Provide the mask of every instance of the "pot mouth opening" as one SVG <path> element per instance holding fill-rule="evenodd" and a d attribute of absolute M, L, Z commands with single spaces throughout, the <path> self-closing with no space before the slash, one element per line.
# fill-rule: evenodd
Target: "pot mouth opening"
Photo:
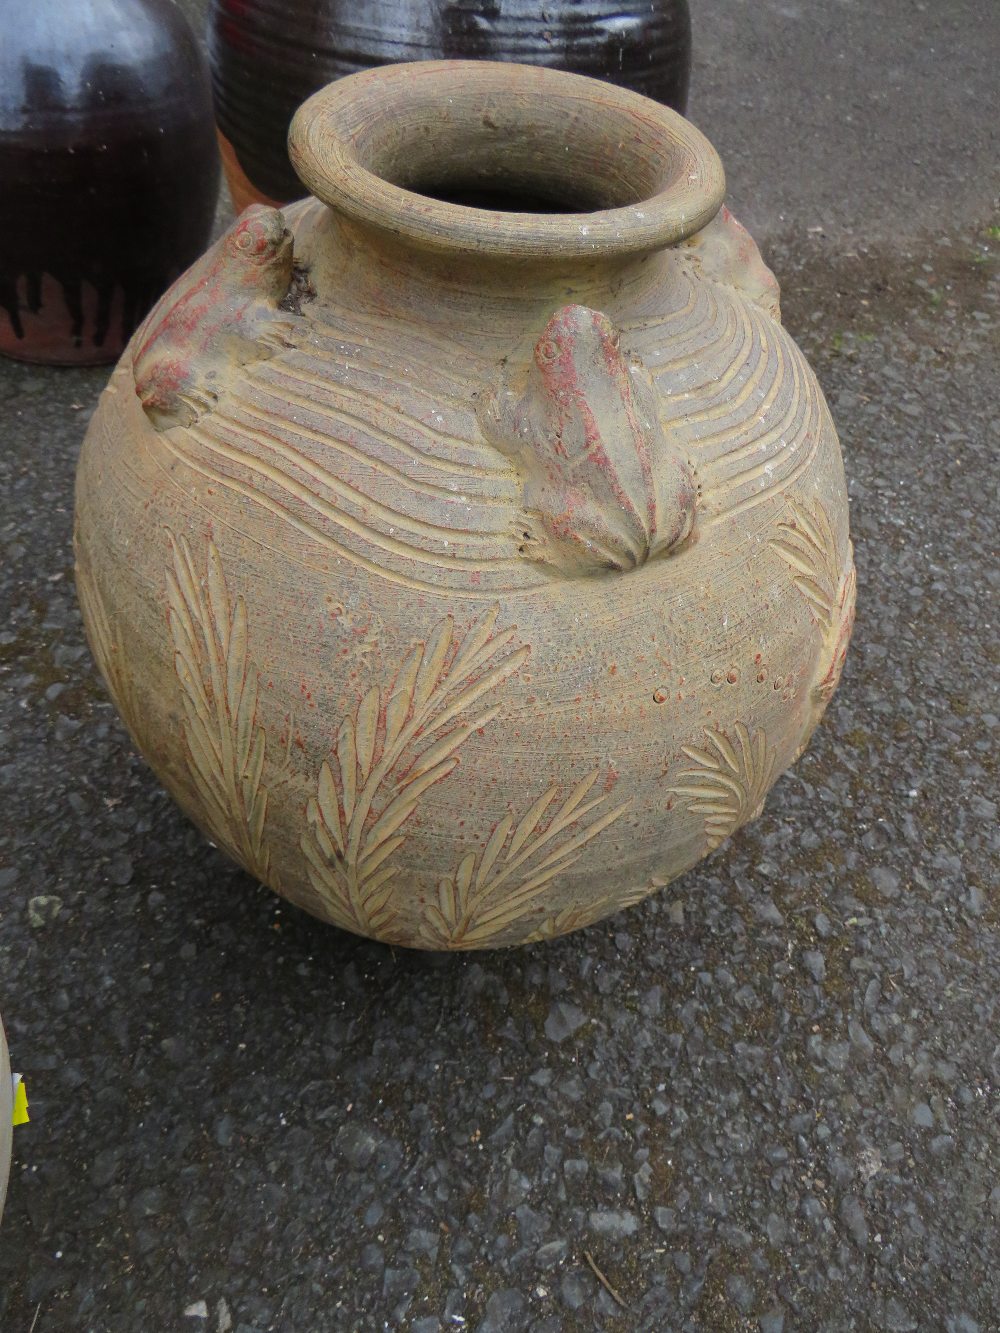
<path fill-rule="evenodd" d="M 430 250 L 523 259 L 583 259 L 648 252 L 672 245 L 701 229 L 721 207 L 725 185 L 721 163 L 707 139 L 679 114 L 635 93 L 593 79 L 534 66 L 478 61 L 430 61 L 376 68 L 344 78 L 314 94 L 295 114 L 288 141 L 292 163 L 308 189 L 337 213 Z"/>
<path fill-rule="evenodd" d="M 415 181 L 407 188 L 422 197 L 449 205 L 489 212 L 553 215 L 600 211 L 605 206 L 601 200 L 586 195 L 583 189 L 561 192 L 553 186 L 522 179 L 485 182 L 473 176 L 464 179 L 461 175 L 456 178 L 446 177 Z"/>

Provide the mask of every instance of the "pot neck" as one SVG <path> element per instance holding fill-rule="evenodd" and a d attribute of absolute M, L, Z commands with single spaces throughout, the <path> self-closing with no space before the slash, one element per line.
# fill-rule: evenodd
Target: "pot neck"
<path fill-rule="evenodd" d="M 290 157 L 304 184 L 331 212 L 314 220 L 312 249 L 328 280 L 356 286 L 361 271 L 369 273 L 366 283 L 418 294 L 426 283 L 474 301 L 486 290 L 513 303 L 532 302 L 557 289 L 577 300 L 590 300 L 623 285 L 642 284 L 659 265 L 653 256 L 700 230 L 719 211 L 725 180 L 717 154 L 704 137 L 676 112 L 633 93 L 599 81 L 532 66 L 470 61 L 430 61 L 372 69 L 340 80 L 311 97 L 295 115 L 289 138 Z"/>
<path fill-rule="evenodd" d="M 603 309 L 640 306 L 647 291 L 661 290 L 670 271 L 669 252 L 584 259 L 548 258 L 513 260 L 494 256 L 444 255 L 407 245 L 394 235 L 340 218 L 331 210 L 314 208 L 305 226 L 296 226 L 296 252 L 307 266 L 317 292 L 336 293 L 339 302 L 386 316 L 411 314 L 424 323 L 451 324 L 466 312 L 475 317 L 486 304 L 499 315 L 504 310 L 516 321 L 530 320 L 535 310 L 549 312 L 555 306 L 573 302 Z"/>

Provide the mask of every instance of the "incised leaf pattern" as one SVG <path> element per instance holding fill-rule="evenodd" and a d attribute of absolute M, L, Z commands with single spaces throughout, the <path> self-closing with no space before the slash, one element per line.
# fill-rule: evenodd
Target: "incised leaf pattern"
<path fill-rule="evenodd" d="M 791 518 L 778 524 L 776 535 L 771 538 L 770 545 L 791 568 L 793 585 L 803 594 L 824 633 L 829 633 L 833 624 L 835 608 L 837 604 L 840 573 L 837 557 L 835 536 L 825 508 L 817 501 L 811 510 L 797 500 L 788 501 Z"/>
<path fill-rule="evenodd" d="M 353 711 L 341 723 L 332 755 L 321 766 L 316 792 L 307 805 L 307 828 L 301 840 L 311 882 L 333 923 L 360 934 L 391 938 L 398 911 L 392 895 L 399 866 L 393 859 L 406 842 L 406 824 L 429 789 L 447 777 L 459 762 L 458 752 L 468 739 L 496 716 L 499 706 L 481 703 L 525 662 L 528 646 L 513 647 L 516 629 L 495 630 L 499 607 L 494 604 L 456 643 L 452 617 L 442 619 L 427 639 L 412 646 L 393 680 L 385 686 L 372 685 Z"/>
<path fill-rule="evenodd" d="M 519 943 L 533 943 L 547 941 L 594 924 L 606 917 L 638 904 L 656 890 L 661 884 L 653 883 L 631 891 L 602 898 L 591 904 L 568 907 L 546 918 Z"/>
<path fill-rule="evenodd" d="M 436 903 L 427 908 L 420 929 L 421 938 L 432 948 L 482 948 L 504 935 L 553 879 L 577 861 L 586 845 L 625 813 L 629 802 L 598 814 L 594 813 L 606 802 L 606 795 L 590 796 L 600 772 L 596 770 L 577 784 L 553 814 L 550 809 L 559 797 L 559 786 L 551 785 L 517 822 L 510 810 L 494 828 L 482 852 L 466 853 L 451 876 L 440 881 Z"/>
<path fill-rule="evenodd" d="M 688 810 L 704 818 L 708 850 L 714 850 L 739 827 L 760 812 L 774 776 L 775 757 L 762 728 L 751 733 L 743 723 L 737 722 L 732 737 L 722 730 L 711 728 L 704 729 L 704 746 L 685 746 L 681 749 L 691 764 L 680 773 L 673 792 L 689 798 Z"/>
<path fill-rule="evenodd" d="M 175 671 L 182 688 L 185 739 L 191 761 L 191 772 L 201 799 L 201 814 L 213 837 L 261 881 L 269 878 L 270 855 L 265 836 L 268 794 L 262 780 L 266 748 L 265 730 L 257 723 L 259 674 L 248 650 L 246 606 L 242 597 L 231 598 L 219 552 L 209 540 L 204 576 L 199 575 L 187 539 L 168 534 L 174 560 L 167 584 L 170 628 L 173 641 Z"/>

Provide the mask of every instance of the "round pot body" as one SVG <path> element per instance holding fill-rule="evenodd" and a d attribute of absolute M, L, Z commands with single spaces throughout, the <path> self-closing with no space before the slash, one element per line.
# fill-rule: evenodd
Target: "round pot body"
<path fill-rule="evenodd" d="M 208 71 L 192 32 L 173 0 L 31 0 L 4 20 L 0 57 L 0 352 L 20 359 L 55 364 L 89 364 L 115 360 L 154 300 L 202 252 L 209 238 L 218 190 L 218 151 L 213 136 Z"/>
<path fill-rule="evenodd" d="M 477 948 L 544 938 L 593 921 L 669 882 L 759 812 L 769 787 L 800 751 L 836 685 L 852 621 L 854 588 L 843 468 L 835 431 L 812 372 L 778 320 L 777 290 L 750 237 L 721 206 L 724 178 L 711 145 L 675 112 L 602 82 L 526 66 L 430 61 L 357 74 L 314 96 L 297 115 L 290 138 L 297 167 L 315 197 L 284 211 L 254 207 L 156 307 L 119 363 L 87 433 L 77 479 L 77 582 L 91 646 L 135 741 L 190 817 L 254 875 L 312 913 L 360 934 L 423 948 Z"/>
<path fill-rule="evenodd" d="M 12 1080 L 7 1045 L 2 1023 L 0 1023 L 0 1219 L 2 1217 L 8 1182 L 12 1148 L 13 1103 L 12 1094 Z"/>
<path fill-rule="evenodd" d="M 251 202 L 279 203 L 302 197 L 301 185 L 289 162 L 286 137 L 293 113 L 308 96 L 334 79 L 386 63 L 444 58 L 466 58 L 530 63 L 610 80 L 682 111 L 686 108 L 691 60 L 691 27 L 687 0 L 554 0 L 541 6 L 532 0 L 382 0 L 377 5 L 348 0 L 211 0 L 208 30 L 217 124 L 228 183 L 237 212 Z"/>

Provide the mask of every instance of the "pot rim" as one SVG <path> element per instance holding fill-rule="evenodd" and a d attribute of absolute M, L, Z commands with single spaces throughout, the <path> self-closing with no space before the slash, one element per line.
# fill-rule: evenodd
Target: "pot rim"
<path fill-rule="evenodd" d="M 387 65 L 346 76 L 313 95 L 297 110 L 288 135 L 292 166 L 313 195 L 343 216 L 402 238 L 421 249 L 516 259 L 587 259 L 649 252 L 675 244 L 703 228 L 718 212 L 725 194 L 724 172 L 716 150 L 696 128 L 672 109 L 616 85 L 548 68 L 503 62 L 453 60 Z M 557 213 L 496 210 L 448 202 L 419 191 L 429 173 L 445 184 L 457 177 L 502 190 L 524 185 L 563 194 L 571 203 L 580 201 L 580 186 L 612 204 Z"/>

